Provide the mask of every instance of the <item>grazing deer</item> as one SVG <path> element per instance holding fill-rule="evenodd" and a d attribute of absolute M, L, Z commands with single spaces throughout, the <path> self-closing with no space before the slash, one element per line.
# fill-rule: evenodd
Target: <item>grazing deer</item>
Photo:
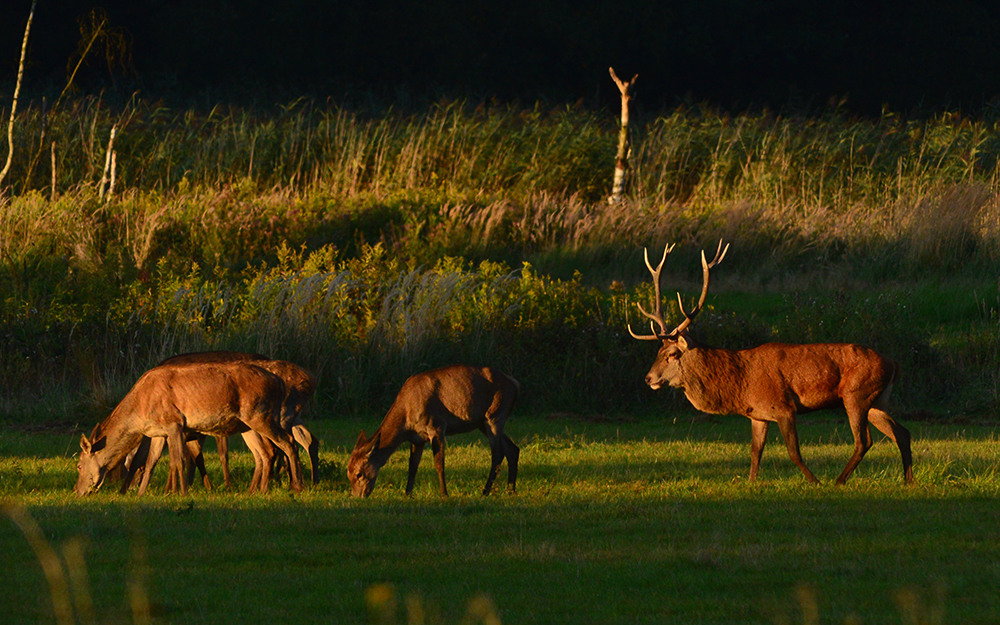
<path fill-rule="evenodd" d="M 291 362 L 282 360 L 273 360 L 260 354 L 225 351 L 183 353 L 162 361 L 159 366 L 211 362 L 221 363 L 236 362 L 251 362 L 281 377 L 286 387 L 286 396 L 281 408 L 281 427 L 293 437 L 306 451 L 310 457 L 311 480 L 314 485 L 318 482 L 319 441 L 304 425 L 301 415 L 316 386 L 315 378 L 306 370 Z M 252 450 L 263 455 L 263 459 L 270 464 L 273 471 L 277 457 L 269 440 L 249 431 L 242 436 Z M 226 487 L 232 486 L 228 464 L 228 438 L 217 436 L 216 441 Z M 249 490 L 254 491 L 261 487 L 261 473 L 256 469 Z M 252 436 L 257 441 L 249 441 Z"/>
<path fill-rule="evenodd" d="M 639 310 L 651 321 L 652 335 L 638 335 L 628 326 L 630 336 L 642 340 L 658 340 L 663 343 L 644 381 L 655 391 L 665 384 L 682 389 L 694 408 L 711 414 L 741 414 L 751 419 L 752 431 L 750 481 L 756 480 L 769 423 L 777 422 L 791 458 L 809 482 L 819 483 L 801 459 L 795 421 L 798 413 L 840 406 L 846 409 L 855 443 L 854 451 L 836 482 L 843 485 L 872 445 L 870 423 L 897 444 L 901 454 L 905 482 L 913 483 L 910 432 L 887 413 L 887 406 L 892 386 L 900 372 L 895 362 L 866 347 L 850 344 L 794 344 L 771 343 L 744 350 L 716 349 L 697 344 L 686 332 L 704 305 L 708 292 L 710 269 L 722 261 L 729 247 L 723 249 L 721 240 L 715 258 L 709 263 L 702 251 L 703 285 L 699 301 L 690 314 L 679 304 L 685 320 L 669 332 L 661 312 L 660 274 L 665 261 L 674 246 L 667 245 L 658 267 L 653 268 L 646 252 L 644 261 L 652 276 L 655 289 L 655 309 L 651 314 L 639 305 Z"/>
<path fill-rule="evenodd" d="M 417 470 L 425 444 L 431 443 L 442 495 L 447 496 L 444 467 L 445 436 L 479 429 L 488 438 L 493 461 L 482 495 L 488 495 L 504 458 L 508 464 L 508 482 L 512 491 L 516 489 L 519 447 L 502 431 L 520 391 L 516 380 L 492 368 L 455 365 L 416 374 L 406 380 L 383 421 L 370 440 L 362 430 L 348 462 L 348 475 L 354 496 L 368 497 L 374 488 L 378 472 L 400 445 L 409 441 L 411 447 L 406 495 L 412 494 Z"/>
<path fill-rule="evenodd" d="M 79 476 L 74 490 L 80 497 L 100 488 L 108 469 L 118 467 L 128 454 L 140 444 L 143 436 L 151 438 L 165 437 L 169 449 L 171 479 L 185 495 L 188 485 L 184 478 L 182 458 L 186 435 L 190 432 L 224 436 L 251 430 L 270 440 L 291 459 L 291 489 L 301 491 L 301 475 L 296 448 L 291 438 L 279 425 L 282 404 L 286 395 L 284 383 L 277 375 L 249 363 L 205 363 L 199 364 L 160 366 L 146 372 L 107 418 L 95 427 L 90 437 L 82 435 L 78 471 Z M 263 489 L 267 487 L 270 470 L 266 465 L 260 468 L 264 472 Z"/>
<path fill-rule="evenodd" d="M 137 475 L 141 475 L 138 491 L 138 495 L 143 495 L 147 489 L 151 475 L 166 443 L 166 437 L 151 438 L 143 435 L 140 443 L 136 449 L 129 453 L 124 462 L 124 473 L 120 493 L 125 494 L 131 487 Z M 212 490 L 212 485 L 205 466 L 202 450 L 205 434 L 187 432 L 185 438 L 184 460 L 187 467 L 187 473 L 186 480 L 189 485 L 193 482 L 193 474 L 195 467 L 200 472 L 206 490 Z M 172 473 L 168 482 L 167 490 L 171 492 L 179 490 L 179 485 L 175 484 Z"/>

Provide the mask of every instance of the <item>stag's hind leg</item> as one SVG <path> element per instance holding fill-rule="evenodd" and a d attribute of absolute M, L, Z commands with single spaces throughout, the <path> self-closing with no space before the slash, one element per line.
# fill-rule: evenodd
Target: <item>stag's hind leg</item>
<path fill-rule="evenodd" d="M 851 428 L 855 443 L 854 450 L 841 474 L 836 481 L 836 485 L 843 485 L 871 447 L 872 441 L 868 419 L 870 405 L 861 405 L 845 398 L 845 407 L 847 411 Z"/>
<path fill-rule="evenodd" d="M 907 484 L 912 484 L 914 480 L 912 470 L 911 436 L 909 431 L 882 409 L 873 407 L 868 411 L 868 421 L 889 438 L 896 443 L 901 455 L 904 474 L 904 479 Z"/>

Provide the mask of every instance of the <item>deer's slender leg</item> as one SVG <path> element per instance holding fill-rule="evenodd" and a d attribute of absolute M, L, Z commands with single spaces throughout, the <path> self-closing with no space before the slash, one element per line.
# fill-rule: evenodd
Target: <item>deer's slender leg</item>
<path fill-rule="evenodd" d="M 204 487 L 208 490 L 212 489 L 211 482 L 204 462 L 203 447 L 202 443 L 204 439 L 204 435 L 199 435 L 191 440 L 187 441 L 186 446 L 189 457 L 192 461 L 187 471 L 187 479 L 189 484 L 193 484 L 194 470 L 197 469 L 202 478 Z"/>
<path fill-rule="evenodd" d="M 140 471 L 144 470 L 149 454 L 151 439 L 144 436 L 139 445 L 128 461 L 128 466 L 123 478 L 123 482 L 120 491 L 121 494 L 126 493 L 134 481 L 135 477 Z"/>
<path fill-rule="evenodd" d="M 766 421 L 751 419 L 752 432 L 751 451 L 751 465 L 748 480 L 752 482 L 757 479 L 762 453 L 766 443 L 766 436 L 770 423 Z"/>
<path fill-rule="evenodd" d="M 262 418 L 254 422 L 255 430 L 265 438 L 269 440 L 288 457 L 290 472 L 290 488 L 296 492 L 301 492 L 302 488 L 301 471 L 296 446 L 290 435 L 280 428 L 275 426 L 269 418 Z M 265 471 L 269 480 L 270 466 L 270 459 L 269 457 Z"/>
<path fill-rule="evenodd" d="M 408 478 L 406 488 L 406 495 L 410 496 L 414 487 L 415 479 L 424 448 L 424 444 L 413 443 L 411 446 L 411 452 L 409 458 Z"/>
<path fill-rule="evenodd" d="M 902 460 L 905 482 L 909 484 L 913 483 L 911 442 L 911 435 L 907 428 L 898 423 L 886 412 L 877 408 L 871 408 L 868 413 L 868 421 L 894 442 L 899 449 Z"/>
<path fill-rule="evenodd" d="M 137 494 L 141 496 L 145 493 L 148 488 L 150 480 L 156 465 L 163 452 L 163 449 L 167 442 L 167 439 L 163 437 L 150 438 L 147 450 L 147 456 L 144 465 L 142 469 L 143 473 Z M 168 480 L 168 492 L 169 490 L 169 478 Z"/>
<path fill-rule="evenodd" d="M 218 435 L 213 438 L 215 438 L 225 485 L 227 489 L 231 487 L 231 478 L 228 461 L 228 436 Z"/>
<path fill-rule="evenodd" d="M 313 484 L 318 483 L 318 470 L 319 462 L 318 455 L 319 441 L 303 424 L 295 424 L 291 429 L 293 437 L 307 452 L 310 460 L 311 476 L 311 480 Z"/>
<path fill-rule="evenodd" d="M 516 492 L 516 481 L 518 469 L 519 453 L 519 447 L 505 434 L 501 434 L 501 444 L 504 450 L 504 454 L 507 459 L 508 465 L 508 483 L 513 493 Z"/>
<path fill-rule="evenodd" d="M 247 492 L 266 492 L 268 488 L 270 479 L 270 461 L 257 433 L 251 430 L 241 434 L 247 446 L 253 455 L 255 464 L 254 473 L 249 487 Z"/>
<path fill-rule="evenodd" d="M 485 496 L 490 494 L 491 489 L 505 456 L 500 437 L 488 432 L 487 436 L 491 451 L 491 466 L 485 486 L 482 494 Z"/>
<path fill-rule="evenodd" d="M 435 434 L 430 440 L 434 458 L 435 467 L 439 476 L 439 480 L 441 488 L 441 492 L 444 497 L 448 495 L 445 478 L 445 440 L 443 434 Z"/>
<path fill-rule="evenodd" d="M 785 442 L 790 458 L 800 469 L 806 478 L 811 483 L 819 483 L 819 481 L 807 467 L 802 460 L 799 445 L 795 424 L 794 414 L 778 419 L 777 421 Z"/>
<path fill-rule="evenodd" d="M 851 428 L 855 443 L 854 450 L 841 474 L 836 481 L 836 485 L 843 485 L 855 469 L 872 445 L 869 425 L 867 416 L 869 412 L 869 405 L 859 405 L 856 401 L 845 398 L 845 407 L 847 411 Z"/>
<path fill-rule="evenodd" d="M 181 425 L 178 423 L 171 427 L 167 436 L 167 443 L 169 451 L 170 468 L 168 482 L 172 479 L 178 483 L 182 495 L 187 495 L 187 486 L 184 475 L 183 460 L 186 446 Z"/>

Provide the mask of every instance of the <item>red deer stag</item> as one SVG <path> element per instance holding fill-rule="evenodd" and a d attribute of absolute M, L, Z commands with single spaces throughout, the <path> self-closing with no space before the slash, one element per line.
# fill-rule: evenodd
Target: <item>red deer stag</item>
<path fill-rule="evenodd" d="M 224 436 L 251 430 L 270 440 L 291 459 L 291 489 L 301 491 L 301 475 L 296 448 L 291 438 L 279 425 L 281 408 L 286 394 L 282 379 L 264 369 L 248 363 L 207 363 L 157 367 L 145 373 L 107 418 L 95 427 L 90 437 L 82 435 L 78 471 L 79 476 L 74 490 L 80 497 L 100 488 L 108 470 L 119 466 L 130 452 L 138 446 L 143 437 L 165 437 L 169 448 L 171 480 L 180 485 L 181 492 L 187 494 L 187 483 L 184 478 L 182 458 L 186 434 L 192 432 Z M 269 467 L 264 465 L 264 489 L 269 477 Z"/>
<path fill-rule="evenodd" d="M 417 470 L 425 444 L 429 442 L 433 451 L 435 467 L 438 473 L 442 495 L 447 496 L 444 467 L 445 436 L 479 429 L 488 438 L 493 461 L 482 495 L 488 495 L 504 458 L 508 464 L 508 482 L 512 491 L 516 489 L 519 447 L 502 431 L 517 398 L 519 385 L 516 380 L 494 369 L 455 365 L 416 374 L 406 380 L 379 428 L 369 440 L 362 430 L 348 462 L 348 475 L 354 496 L 368 497 L 374 488 L 378 472 L 400 445 L 409 442 L 411 447 L 406 495 L 412 493 Z"/>
<path fill-rule="evenodd" d="M 846 410 L 855 442 L 854 451 L 835 483 L 843 485 L 872 445 L 870 423 L 896 443 L 901 454 L 905 482 L 913 483 L 910 432 L 887 413 L 890 390 L 899 373 L 898 364 L 868 348 L 851 344 L 793 344 L 771 343 L 744 350 L 716 349 L 697 344 L 686 332 L 704 305 L 708 292 L 710 269 L 722 261 L 729 247 L 723 249 L 721 240 L 715 258 L 709 263 L 702 251 L 703 285 L 699 301 L 690 314 L 680 305 L 684 320 L 670 332 L 661 313 L 660 276 L 663 265 L 673 246 L 668 245 L 658 266 L 653 268 L 646 253 L 644 262 L 652 275 L 655 291 L 654 313 L 649 313 L 639 305 L 639 310 L 651 321 L 652 335 L 638 335 L 629 327 L 629 333 L 636 339 L 661 341 L 662 345 L 644 381 L 655 391 L 665 384 L 682 389 L 696 410 L 714 414 L 740 414 L 751 419 L 752 431 L 750 481 L 756 480 L 769 423 L 777 422 L 791 459 L 811 483 L 819 482 L 802 461 L 796 428 L 796 414 L 842 405 Z"/>

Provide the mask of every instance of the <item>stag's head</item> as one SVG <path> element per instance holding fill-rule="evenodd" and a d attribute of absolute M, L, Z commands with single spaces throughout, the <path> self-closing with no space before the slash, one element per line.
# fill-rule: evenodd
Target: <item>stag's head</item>
<path fill-rule="evenodd" d="M 372 463 L 371 459 L 372 453 L 378 448 L 379 436 L 378 432 L 372 439 L 368 439 L 362 429 L 355 447 L 350 456 L 347 467 L 348 476 L 351 486 L 351 491 L 354 496 L 363 497 L 368 497 L 374 489 L 378 472 L 380 467 Z"/>
<path fill-rule="evenodd" d="M 97 491 L 100 487 L 107 473 L 107 467 L 102 465 L 97 454 L 106 445 L 107 437 L 98 437 L 96 430 L 92 435 L 93 442 L 85 435 L 81 435 L 81 450 L 78 462 L 78 480 L 74 488 L 76 495 L 81 497 Z"/>
<path fill-rule="evenodd" d="M 629 332 L 633 338 L 644 340 L 660 340 L 662 345 L 653 364 L 645 378 L 646 383 L 653 389 L 657 390 L 666 384 L 673 387 L 683 387 L 683 375 L 682 358 L 694 345 L 686 333 L 691 324 L 702 309 L 707 298 L 710 270 L 724 258 L 729 248 L 728 244 L 723 248 L 721 239 L 713 261 L 708 262 L 703 250 L 701 256 L 703 271 L 703 285 L 697 306 L 688 314 L 678 292 L 678 304 L 685 319 L 671 331 L 662 317 L 662 305 L 660 277 L 663 266 L 674 246 L 668 244 L 665 248 L 662 258 L 655 270 L 649 261 L 648 250 L 644 250 L 645 263 L 652 276 L 654 285 L 654 310 L 651 314 L 638 304 L 639 309 L 650 321 L 652 335 L 638 335 L 628 326 Z"/>

